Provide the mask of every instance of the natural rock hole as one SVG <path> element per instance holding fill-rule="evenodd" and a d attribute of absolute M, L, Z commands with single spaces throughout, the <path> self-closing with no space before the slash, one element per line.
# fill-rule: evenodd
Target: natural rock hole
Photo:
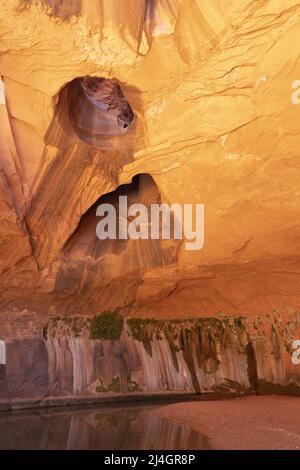
<path fill-rule="evenodd" d="M 132 130 L 135 116 L 131 106 L 128 101 L 118 80 L 101 77 L 96 77 L 86 76 L 75 79 L 67 85 L 68 95 L 68 106 L 69 116 L 78 137 L 85 142 L 93 144 L 97 144 L 97 138 L 119 136 Z"/>

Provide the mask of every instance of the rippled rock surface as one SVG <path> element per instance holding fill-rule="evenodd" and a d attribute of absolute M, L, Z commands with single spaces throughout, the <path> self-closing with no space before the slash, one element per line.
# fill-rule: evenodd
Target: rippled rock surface
<path fill-rule="evenodd" d="M 26 308 L 37 313 L 95 314 L 106 309 L 125 308 L 131 315 L 158 316 L 212 316 L 221 311 L 234 315 L 245 314 L 251 317 L 277 309 L 299 309 L 299 141 L 299 113 L 297 85 L 300 76 L 299 53 L 295 46 L 299 35 L 299 4 L 295 1 L 250 2 L 246 0 L 207 1 L 189 0 L 127 0 L 125 8 L 120 8 L 120 0 L 71 1 L 11 0 L 3 3 L 0 14 L 0 126 L 1 132 L 0 177 L 0 309 L 2 313 Z M 86 237 L 91 238 L 95 229 L 92 225 L 83 233 L 82 222 L 96 202 L 142 173 L 154 179 L 162 203 L 205 203 L 205 244 L 202 250 L 192 253 L 180 247 L 172 247 L 172 263 L 157 263 L 165 257 L 162 245 L 154 250 L 150 242 L 145 249 L 150 255 L 144 264 L 142 249 L 136 248 L 118 262 L 113 255 L 102 264 L 95 261 L 90 248 L 65 256 L 65 248 L 74 236 L 82 247 Z M 116 79 L 136 118 L 122 134 L 116 118 L 88 99 L 80 84 L 84 77 Z"/>

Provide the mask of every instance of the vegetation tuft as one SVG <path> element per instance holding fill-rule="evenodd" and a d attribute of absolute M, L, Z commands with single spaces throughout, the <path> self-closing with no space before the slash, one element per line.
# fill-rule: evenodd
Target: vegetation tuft
<path fill-rule="evenodd" d="M 122 332 L 123 326 L 124 321 L 122 316 L 118 312 L 112 311 L 106 311 L 102 313 L 93 317 L 90 322 L 90 339 L 119 340 Z"/>

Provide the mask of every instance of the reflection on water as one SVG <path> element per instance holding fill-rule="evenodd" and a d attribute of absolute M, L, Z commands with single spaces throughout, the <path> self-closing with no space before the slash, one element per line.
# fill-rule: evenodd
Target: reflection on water
<path fill-rule="evenodd" d="M 127 450 L 140 449 L 151 450 L 208 449 L 208 441 L 206 437 L 191 429 L 153 415 L 152 412 L 155 406 L 124 406 L 120 405 L 116 407 L 88 407 L 54 410 L 40 410 L 16 412 L 0 412 L 0 449 L 82 449 Z"/>

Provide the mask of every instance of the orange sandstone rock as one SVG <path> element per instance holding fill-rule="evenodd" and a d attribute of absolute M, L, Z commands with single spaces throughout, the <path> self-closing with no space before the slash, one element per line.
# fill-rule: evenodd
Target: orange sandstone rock
<path fill-rule="evenodd" d="M 131 314 L 157 316 L 213 315 L 222 310 L 229 314 L 255 315 L 275 309 L 300 309 L 300 246 L 299 107 L 293 86 L 300 77 L 299 51 L 295 46 L 299 36 L 300 8 L 296 0 L 253 2 L 246 0 L 207 1 L 191 0 L 127 0 L 111 0 L 75 1 L 9 0 L 2 5 L 0 16 L 0 73 L 2 78 L 0 96 L 0 221 L 0 309 L 5 312 L 13 308 L 45 313 L 56 312 L 91 314 L 109 308 L 120 308 Z M 205 204 L 205 246 L 198 252 L 185 251 L 183 244 L 150 241 L 107 243 L 105 249 L 96 238 L 93 213 L 100 199 L 131 182 L 135 175 L 141 175 L 138 188 L 127 187 L 135 201 Z M 69 82 L 86 75 L 118 79 L 137 119 L 132 133 L 105 140 L 103 144 L 79 138 L 70 119 Z M 86 112 L 87 133 L 93 134 L 93 123 Z"/>

